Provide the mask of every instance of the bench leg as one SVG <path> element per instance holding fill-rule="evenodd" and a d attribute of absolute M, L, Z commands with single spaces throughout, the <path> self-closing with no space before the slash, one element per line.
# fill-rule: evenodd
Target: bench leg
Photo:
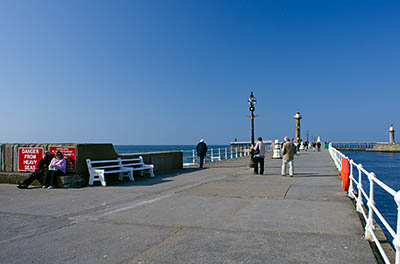
<path fill-rule="evenodd" d="M 104 171 L 97 171 L 94 173 L 90 173 L 89 181 L 89 185 L 92 186 L 95 180 L 96 181 L 100 181 L 102 186 L 106 186 L 105 176 L 104 175 Z"/>
<path fill-rule="evenodd" d="M 129 173 L 129 177 L 132 182 L 135 181 L 135 180 L 133 176 L 133 170 L 130 170 Z"/>
<path fill-rule="evenodd" d="M 99 175 L 99 179 L 103 187 L 106 187 L 106 183 L 105 179 L 104 172 L 100 172 Z"/>
<path fill-rule="evenodd" d="M 153 168 L 151 168 L 150 171 L 150 177 L 155 177 L 153 170 Z"/>

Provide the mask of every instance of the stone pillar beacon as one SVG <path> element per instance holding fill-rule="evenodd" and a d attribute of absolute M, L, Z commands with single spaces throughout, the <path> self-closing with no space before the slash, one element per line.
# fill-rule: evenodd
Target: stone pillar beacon
<path fill-rule="evenodd" d="M 295 142 L 298 143 L 300 142 L 300 120 L 302 117 L 298 111 L 294 117 L 295 121 L 296 119 L 296 135 Z"/>
<path fill-rule="evenodd" d="M 393 126 L 393 125 L 392 123 L 389 129 L 389 143 L 393 144 L 394 142 L 395 144 L 394 131 L 395 133 Z"/>

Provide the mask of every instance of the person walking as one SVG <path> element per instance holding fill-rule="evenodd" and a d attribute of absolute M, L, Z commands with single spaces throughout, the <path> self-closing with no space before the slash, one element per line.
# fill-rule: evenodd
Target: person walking
<path fill-rule="evenodd" d="M 289 167 L 289 177 L 293 177 L 294 171 L 294 165 L 293 163 L 294 155 L 297 153 L 295 145 L 291 142 L 290 141 L 288 137 L 286 135 L 285 140 L 285 142 L 282 149 L 282 157 L 283 155 L 282 161 L 281 176 L 286 176 L 286 172 L 287 164 Z"/>
<path fill-rule="evenodd" d="M 203 139 L 201 139 L 199 143 L 198 143 L 196 148 L 197 152 L 198 157 L 199 155 L 200 161 L 199 167 L 202 168 L 203 168 L 203 165 L 204 159 L 206 155 L 208 148 L 207 150 L 207 146 Z"/>
<path fill-rule="evenodd" d="M 264 170 L 264 166 L 265 150 L 265 145 L 263 142 L 261 137 L 258 137 L 257 142 L 254 148 L 254 158 L 253 156 L 254 163 L 254 174 L 258 174 L 258 167 L 260 167 L 259 174 L 262 175 L 263 175 Z"/>

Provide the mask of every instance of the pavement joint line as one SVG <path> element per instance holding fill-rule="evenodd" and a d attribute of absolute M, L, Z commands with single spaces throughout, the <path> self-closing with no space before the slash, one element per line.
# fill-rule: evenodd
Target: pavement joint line
<path fill-rule="evenodd" d="M 229 232 L 239 233 L 243 232 L 250 233 L 278 234 L 293 234 L 307 236 L 321 236 L 344 237 L 350 237 L 350 238 L 354 237 L 354 234 L 349 234 L 345 233 L 341 234 L 336 234 L 320 232 L 309 232 L 287 231 L 280 231 L 261 229 L 243 229 L 230 227 L 226 228 L 205 228 L 201 226 L 179 225 L 163 225 L 140 223 L 136 223 L 120 221 L 116 221 L 100 220 L 101 221 L 96 221 L 97 223 L 119 225 L 136 226 L 140 226 L 158 228 L 181 229 L 195 230 L 202 231 Z M 364 239 L 362 234 L 360 234 L 359 238 Z"/>
<path fill-rule="evenodd" d="M 82 215 L 82 214 L 74 216 L 68 218 L 73 224 L 77 224 L 82 222 L 91 221 L 97 221 L 99 218 L 108 216 L 113 214 L 143 206 L 174 196 L 183 191 L 189 189 L 205 184 L 209 182 L 216 181 L 225 178 L 226 176 L 219 177 L 210 179 L 198 183 L 187 185 L 178 189 L 173 192 L 162 195 L 158 194 L 159 196 L 149 199 L 140 201 L 136 203 L 115 209 L 107 211 L 101 214 L 97 215 Z"/>

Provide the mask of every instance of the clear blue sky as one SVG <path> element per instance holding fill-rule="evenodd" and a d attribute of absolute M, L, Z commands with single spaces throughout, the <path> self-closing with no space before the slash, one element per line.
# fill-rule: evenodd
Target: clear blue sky
<path fill-rule="evenodd" d="M 295 129 L 294 115 L 299 110 L 303 117 L 301 125 L 303 139 L 306 132 L 330 141 L 387 141 L 390 123 L 394 124 L 397 140 L 400 130 L 400 1 L 259 1 L 173 0 L 59 1 L 1 0 L 0 5 L 0 87 L 1 91 L 0 112 L 0 142 L 110 142 L 116 144 L 196 144 L 201 137 L 209 144 L 226 144 L 235 139 L 250 140 L 250 120 L 247 100 L 252 90 L 257 98 L 256 114 L 260 115 L 255 122 L 256 135 L 268 139 L 294 137 Z"/>

